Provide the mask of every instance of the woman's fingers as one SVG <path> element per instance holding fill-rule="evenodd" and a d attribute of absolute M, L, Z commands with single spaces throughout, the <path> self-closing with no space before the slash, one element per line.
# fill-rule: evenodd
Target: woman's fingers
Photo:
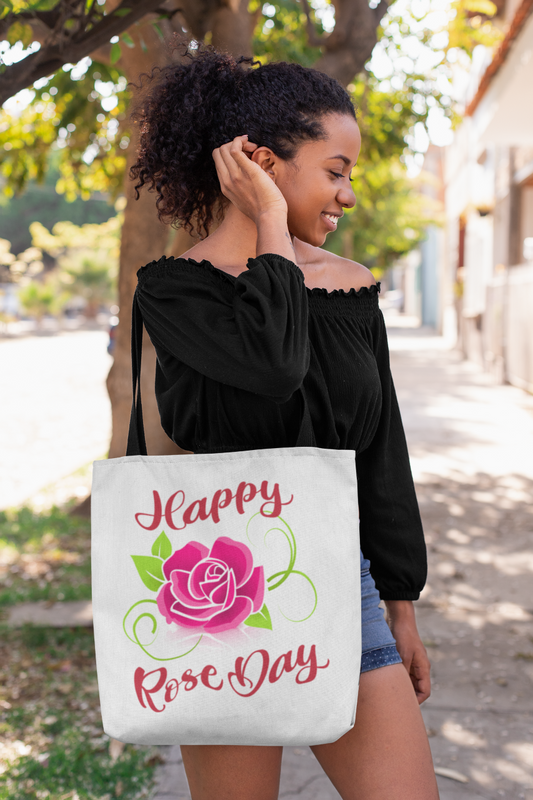
<path fill-rule="evenodd" d="M 221 159 L 229 173 L 234 175 L 238 172 L 237 159 L 239 152 L 242 157 L 242 143 L 235 140 L 231 142 L 223 145 L 221 147 L 214 151 L 219 153 Z"/>
<path fill-rule="evenodd" d="M 258 147 L 258 145 L 253 143 L 247 142 L 245 142 L 243 146 L 243 153 L 248 157 L 246 158 L 251 159 L 253 153 Z"/>
<path fill-rule="evenodd" d="M 232 141 L 220 146 L 221 147 L 215 149 L 212 154 L 218 170 L 219 165 L 224 164 L 228 173 L 234 172 L 235 163 L 240 153 L 241 159 L 243 154 L 243 146 L 247 140 L 247 136 L 238 136 Z"/>
<path fill-rule="evenodd" d="M 238 136 L 231 142 L 227 143 L 219 148 L 224 157 L 229 157 L 239 164 L 244 164 L 243 156 L 245 156 L 247 161 L 249 161 L 250 155 L 253 152 L 257 149 L 258 145 L 247 141 L 247 136 Z M 225 158 L 227 164 L 228 162 L 226 158 Z"/>
<path fill-rule="evenodd" d="M 248 142 L 247 136 L 239 136 L 212 151 L 219 179 L 222 193 L 241 211 L 254 220 L 266 211 L 274 210 L 286 212 L 286 203 L 282 194 L 270 176 L 266 174 L 260 166 L 252 161 L 251 154 L 259 147 L 254 143 Z"/>
<path fill-rule="evenodd" d="M 249 175 L 250 163 L 250 159 L 248 152 L 244 152 L 244 146 L 248 143 L 243 137 L 236 137 L 229 145 L 225 145 L 221 148 L 226 156 L 227 153 L 229 159 L 233 159 L 234 163 L 240 168 L 245 170 Z"/>
<path fill-rule="evenodd" d="M 244 178 L 253 181 L 257 180 L 257 172 L 259 168 L 251 162 L 250 153 L 243 150 L 243 137 L 237 137 L 232 142 L 221 146 L 218 151 L 227 171 L 225 174 L 225 179 L 238 183 Z"/>
<path fill-rule="evenodd" d="M 226 165 L 219 148 L 218 148 L 213 151 L 212 155 L 214 160 L 220 182 L 223 184 L 227 183 L 229 177 L 229 173 Z"/>

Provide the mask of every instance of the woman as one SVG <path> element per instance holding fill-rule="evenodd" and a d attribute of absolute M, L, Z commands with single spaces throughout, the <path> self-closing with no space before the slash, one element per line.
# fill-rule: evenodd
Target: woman
<path fill-rule="evenodd" d="M 360 135 L 350 97 L 336 81 L 316 71 L 282 62 L 259 66 L 205 48 L 164 69 L 135 112 L 142 123 L 139 156 L 130 173 L 138 182 L 157 189 L 160 219 L 207 231 L 219 212 L 221 225 L 178 259 L 164 257 L 140 269 L 137 293 L 145 324 L 157 352 L 156 394 L 164 430 L 179 446 L 194 453 L 294 446 L 301 414 L 301 391 L 307 396 L 318 447 L 356 450 L 360 509 L 362 613 L 362 661 L 355 727 L 335 742 L 313 746 L 312 751 L 344 800 L 436 800 L 438 793 L 430 749 L 419 705 L 430 695 L 430 663 L 417 630 L 413 605 L 424 585 L 427 572 L 426 550 L 400 416 L 390 373 L 386 335 L 377 295 L 379 287 L 367 268 L 319 249 L 346 209 L 356 204 L 349 177 L 359 155 Z M 193 800 L 273 800 L 278 796 L 282 747 L 181 745 L 183 760 Z M 387 606 L 390 628 L 379 605 L 381 595 Z"/>

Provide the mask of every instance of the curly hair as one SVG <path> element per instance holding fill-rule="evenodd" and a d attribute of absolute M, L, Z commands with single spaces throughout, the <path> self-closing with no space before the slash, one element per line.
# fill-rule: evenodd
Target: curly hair
<path fill-rule="evenodd" d="M 267 147 L 284 160 L 293 160 L 300 145 L 307 141 L 327 138 L 320 118 L 331 113 L 349 114 L 355 119 L 355 111 L 348 93 L 336 80 L 318 71 L 294 63 L 276 62 L 265 64 L 243 56 L 236 59 L 209 46 L 199 46 L 195 52 L 185 45 L 182 61 L 161 67 L 156 66 L 148 77 L 150 83 L 130 117 L 140 124 L 139 148 L 136 161 L 129 171 L 130 179 L 139 181 L 134 187 L 139 200 L 139 188 L 149 183 L 149 191 L 157 191 L 158 220 L 207 235 L 214 218 L 219 216 L 227 200 L 222 195 L 212 153 L 214 149 L 247 132 L 250 142 Z M 159 80 L 153 81 L 157 69 Z"/>

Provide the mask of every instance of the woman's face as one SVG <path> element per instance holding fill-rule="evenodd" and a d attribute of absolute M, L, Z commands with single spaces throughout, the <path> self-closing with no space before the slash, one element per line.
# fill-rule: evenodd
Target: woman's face
<path fill-rule="evenodd" d="M 327 135 L 327 139 L 303 143 L 292 161 L 278 162 L 275 181 L 288 203 L 288 226 L 290 233 L 302 241 L 315 246 L 323 245 L 328 233 L 336 230 L 338 220 L 344 213 L 344 208 L 352 208 L 356 201 L 350 180 L 350 174 L 357 161 L 361 144 L 361 138 L 357 122 L 350 114 L 328 114 L 321 121 Z"/>

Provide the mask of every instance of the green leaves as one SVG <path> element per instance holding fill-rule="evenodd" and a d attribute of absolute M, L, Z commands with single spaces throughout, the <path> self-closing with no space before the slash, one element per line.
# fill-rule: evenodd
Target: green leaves
<path fill-rule="evenodd" d="M 157 23 L 158 22 L 154 22 L 153 21 L 152 26 L 157 33 L 162 43 L 163 41 L 164 43 L 165 37 L 161 28 Z"/>
<path fill-rule="evenodd" d="M 263 628 L 272 630 L 272 623 L 270 615 L 266 604 L 264 604 L 260 611 L 255 614 L 250 615 L 244 622 L 244 624 L 253 627 Z"/>
<path fill-rule="evenodd" d="M 170 541 L 164 532 L 162 532 L 155 541 L 152 547 L 151 552 L 153 556 L 156 556 L 165 560 L 171 556 L 172 552 L 172 546 Z"/>
<path fill-rule="evenodd" d="M 491 2 L 491 0 L 463 0 L 462 6 L 467 12 L 483 14 L 490 17 L 494 16 L 497 12 L 498 9 L 495 3 Z"/>
<path fill-rule="evenodd" d="M 158 591 L 161 586 L 165 581 L 162 570 L 162 559 L 151 556 L 131 556 L 134 562 L 140 577 L 147 588 L 152 591 Z"/>
<path fill-rule="evenodd" d="M 111 46 L 110 56 L 110 60 L 111 64 L 115 64 L 119 59 L 121 55 L 121 50 L 120 45 L 117 41 Z"/>
<path fill-rule="evenodd" d="M 25 49 L 31 44 L 33 37 L 33 32 L 31 26 L 19 21 L 15 21 L 9 28 L 5 37 L 8 43 L 12 46 L 20 41 Z"/>
<path fill-rule="evenodd" d="M 126 45 L 130 48 L 134 48 L 135 44 L 131 37 L 128 33 L 124 32 L 121 36 L 121 40 L 125 42 Z"/>
<path fill-rule="evenodd" d="M 131 556 L 141 579 L 147 588 L 152 591 L 158 591 L 159 589 L 166 580 L 162 570 L 163 562 L 172 555 L 172 544 L 164 532 L 161 532 L 154 542 L 151 549 L 152 556 Z"/>

